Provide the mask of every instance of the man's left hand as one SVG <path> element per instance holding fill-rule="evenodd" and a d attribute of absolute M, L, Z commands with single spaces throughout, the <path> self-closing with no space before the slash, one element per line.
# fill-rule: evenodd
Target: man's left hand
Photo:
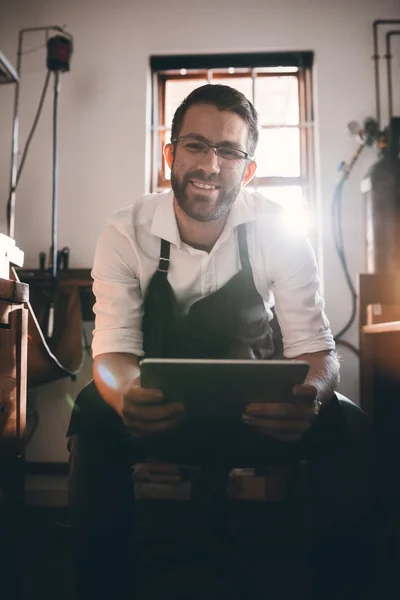
<path fill-rule="evenodd" d="M 310 384 L 299 384 L 292 389 L 293 402 L 249 402 L 242 417 L 243 422 L 263 434 L 268 435 L 284 442 L 296 442 L 300 440 L 304 434 L 310 427 L 318 413 L 317 391 L 316 387 Z"/>

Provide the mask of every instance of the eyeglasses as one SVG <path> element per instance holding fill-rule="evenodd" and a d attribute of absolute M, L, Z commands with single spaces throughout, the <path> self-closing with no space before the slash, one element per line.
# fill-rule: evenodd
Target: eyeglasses
<path fill-rule="evenodd" d="M 203 154 L 206 155 L 211 148 L 214 149 L 216 156 L 224 161 L 241 161 L 249 159 L 254 160 L 248 153 L 232 147 L 220 145 L 214 145 L 198 139 L 186 136 L 182 136 L 172 140 L 172 143 L 179 143 L 182 148 L 191 153 L 197 155 Z"/>

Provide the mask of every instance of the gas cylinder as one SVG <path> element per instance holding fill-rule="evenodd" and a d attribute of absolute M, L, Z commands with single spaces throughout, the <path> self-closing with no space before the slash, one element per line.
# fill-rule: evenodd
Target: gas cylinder
<path fill-rule="evenodd" d="M 398 127 L 393 126 L 390 143 L 383 155 L 370 169 L 361 183 L 361 189 L 364 198 L 366 222 L 366 247 L 367 269 L 368 273 L 386 274 L 400 272 L 400 161 L 399 152 L 400 148 L 398 131 Z M 393 119 L 394 122 L 399 122 L 400 119 Z"/>

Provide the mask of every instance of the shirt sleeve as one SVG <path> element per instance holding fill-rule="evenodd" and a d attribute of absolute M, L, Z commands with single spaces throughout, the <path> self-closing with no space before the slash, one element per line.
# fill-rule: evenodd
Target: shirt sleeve
<path fill-rule="evenodd" d="M 93 357 L 103 353 L 117 352 L 131 353 L 139 356 L 143 355 L 143 342 L 141 329 L 143 313 L 143 300 L 138 278 L 138 260 L 134 249 L 128 238 L 118 228 L 111 220 L 98 239 L 92 272 L 95 301 L 94 307 L 95 319 L 95 327 L 93 335 L 92 350 Z"/>
<path fill-rule="evenodd" d="M 314 252 L 306 236 L 298 234 L 289 234 L 281 238 L 274 262 L 272 282 L 272 289 L 275 299 L 275 311 L 282 331 L 284 352 L 285 357 L 294 358 L 304 353 L 310 353 L 335 349 L 335 344 L 331 331 L 329 322 L 324 311 L 325 304 L 319 292 L 320 285 L 317 264 Z"/>

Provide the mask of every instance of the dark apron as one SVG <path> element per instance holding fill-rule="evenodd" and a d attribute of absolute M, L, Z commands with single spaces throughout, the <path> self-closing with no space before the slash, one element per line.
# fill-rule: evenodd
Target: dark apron
<path fill-rule="evenodd" d="M 204 358 L 269 359 L 277 354 L 276 345 L 281 350 L 281 337 L 277 324 L 275 336 L 270 324 L 263 300 L 255 286 L 248 252 L 245 223 L 238 228 L 238 234 L 241 270 L 217 291 L 194 303 L 185 316 L 182 312 L 167 278 L 169 266 L 169 243 L 162 239 L 159 266 L 149 285 L 144 307 L 143 330 L 143 339 L 145 357 L 183 358 Z"/>

